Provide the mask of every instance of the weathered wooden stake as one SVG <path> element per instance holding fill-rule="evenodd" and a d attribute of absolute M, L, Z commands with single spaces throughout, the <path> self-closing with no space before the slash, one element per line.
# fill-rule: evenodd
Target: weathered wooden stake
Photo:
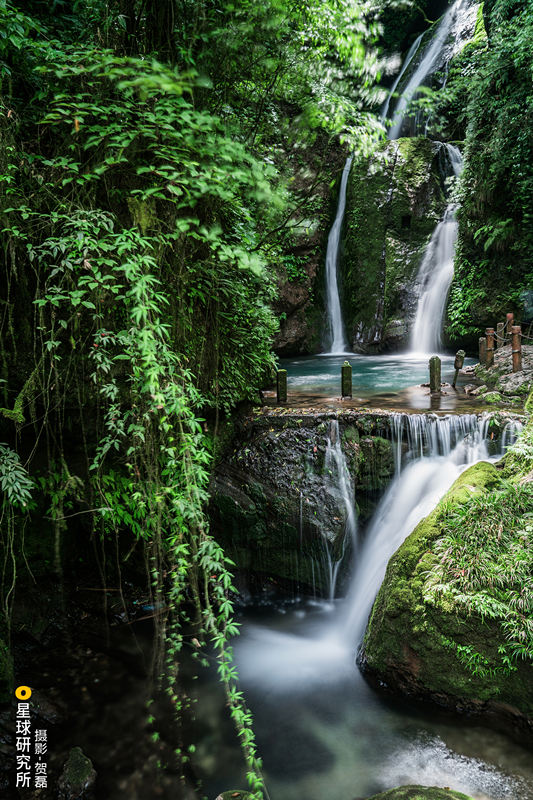
<path fill-rule="evenodd" d="M 430 394 L 441 393 L 441 359 L 437 356 L 432 356 L 429 360 L 430 386 Z"/>
<path fill-rule="evenodd" d="M 479 337 L 479 360 L 480 364 L 485 365 L 487 358 L 487 343 L 485 337 Z"/>
<path fill-rule="evenodd" d="M 487 354 L 486 361 L 487 367 L 491 367 L 494 362 L 494 328 L 486 328 L 486 344 Z"/>
<path fill-rule="evenodd" d="M 277 391 L 277 403 L 283 403 L 287 402 L 287 371 L 283 369 L 277 371 L 277 379 L 276 383 Z"/>
<path fill-rule="evenodd" d="M 352 368 L 349 362 L 345 361 L 341 368 L 341 397 L 352 397 Z"/>
<path fill-rule="evenodd" d="M 505 323 L 502 322 L 498 323 L 497 322 L 495 349 L 505 346 Z"/>
<path fill-rule="evenodd" d="M 514 324 L 514 315 L 511 311 L 511 313 L 507 313 L 506 318 L 506 344 L 510 343 L 511 339 L 511 329 Z"/>
<path fill-rule="evenodd" d="M 522 370 L 521 331 L 521 325 L 513 325 L 511 329 L 512 337 L 512 369 L 513 373 L 517 372 Z"/>
<path fill-rule="evenodd" d="M 462 368 L 464 364 L 465 355 L 465 351 L 461 349 L 461 350 L 457 351 L 454 364 L 455 372 L 454 378 L 451 386 L 455 389 L 458 376 L 459 372 Z"/>

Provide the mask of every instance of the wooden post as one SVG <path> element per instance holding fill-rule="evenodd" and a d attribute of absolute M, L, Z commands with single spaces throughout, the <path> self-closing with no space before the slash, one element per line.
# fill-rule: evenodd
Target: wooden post
<path fill-rule="evenodd" d="M 437 356 L 432 356 L 429 360 L 430 384 L 430 393 L 432 394 L 441 393 L 441 359 Z"/>
<path fill-rule="evenodd" d="M 496 334 L 497 332 L 495 345 L 496 349 L 505 346 L 505 323 L 501 322 L 497 323 L 497 327 Z"/>
<path fill-rule="evenodd" d="M 517 372 L 522 370 L 521 334 L 521 325 L 513 325 L 511 329 L 512 339 L 512 369 L 513 373 Z"/>
<path fill-rule="evenodd" d="M 486 344 L 487 354 L 486 363 L 489 368 L 493 365 L 494 361 L 494 328 L 486 328 Z"/>
<path fill-rule="evenodd" d="M 461 349 L 461 350 L 457 351 L 454 364 L 455 372 L 454 378 L 451 386 L 455 389 L 459 371 L 463 367 L 464 363 L 465 355 L 465 351 Z"/>
<path fill-rule="evenodd" d="M 487 355 L 487 345 L 485 337 L 479 337 L 479 361 L 481 365 L 486 365 Z"/>
<path fill-rule="evenodd" d="M 511 313 L 507 313 L 506 318 L 506 332 L 505 336 L 506 340 L 506 344 L 509 344 L 511 340 L 511 329 L 514 324 L 514 315 L 511 311 Z"/>
<path fill-rule="evenodd" d="M 277 371 L 277 379 L 276 383 L 277 389 L 277 403 L 283 403 L 287 402 L 287 371 L 283 369 Z"/>
<path fill-rule="evenodd" d="M 345 361 L 341 368 L 341 397 L 352 397 L 352 368 L 349 362 Z"/>

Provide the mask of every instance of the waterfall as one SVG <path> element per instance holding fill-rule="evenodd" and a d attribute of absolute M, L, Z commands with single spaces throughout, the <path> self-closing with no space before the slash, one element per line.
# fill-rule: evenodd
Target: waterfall
<path fill-rule="evenodd" d="M 357 528 L 354 501 L 354 491 L 345 457 L 342 451 L 339 425 L 337 420 L 331 420 L 325 456 L 325 469 L 329 491 L 344 512 L 345 518 L 345 526 L 340 549 L 337 547 L 337 555 L 332 554 L 330 546 L 326 542 L 326 550 L 328 570 L 328 593 L 330 601 L 334 599 L 339 569 L 344 557 L 347 544 L 350 543 L 355 551 L 356 546 Z"/>
<path fill-rule="evenodd" d="M 415 283 L 418 288 L 418 305 L 410 343 L 411 351 L 427 354 L 441 350 L 441 332 L 448 294 L 454 272 L 454 259 L 458 228 L 456 217 L 457 203 L 449 202 L 443 217 L 436 227 L 424 254 Z M 462 170 L 462 159 L 459 149 L 449 144 L 445 144 L 449 169 L 449 174 L 457 178 Z"/>
<path fill-rule="evenodd" d="M 425 34 L 420 34 L 414 42 L 409 51 L 403 63 L 399 73 L 391 88 L 380 114 L 382 120 L 386 120 L 388 116 L 391 101 L 402 78 L 418 50 L 424 35 Z"/>
<path fill-rule="evenodd" d="M 413 414 L 396 414 L 391 427 L 393 444 L 397 465 L 397 474 L 379 505 L 371 522 L 358 558 L 346 601 L 346 608 L 340 624 L 340 635 L 354 645 L 361 641 L 374 600 L 384 577 L 387 565 L 393 554 L 421 520 L 430 513 L 458 476 L 471 464 L 488 458 L 486 442 L 488 430 L 488 419 L 469 415 L 438 417 Z M 408 449 L 405 458 L 400 458 L 404 441 Z"/>
<path fill-rule="evenodd" d="M 428 77 L 441 67 L 446 65 L 455 49 L 455 43 L 459 41 L 467 25 L 471 25 L 473 7 L 469 0 L 457 0 L 442 18 L 422 55 L 420 62 L 409 79 L 399 98 L 392 114 L 392 125 L 388 134 L 388 139 L 395 139 L 399 138 L 407 118 L 406 113 L 408 105 Z M 451 36 L 453 43 L 451 51 L 446 58 L 446 45 Z M 407 63 L 393 89 L 397 87 L 408 64 Z M 419 47 L 413 52 L 409 53 L 411 62 Z M 389 108 L 387 104 L 387 113 Z"/>
<path fill-rule="evenodd" d="M 346 352 L 346 343 L 338 287 L 338 278 L 337 274 L 339 247 L 346 202 L 347 182 L 353 159 L 353 156 L 349 156 L 345 163 L 342 176 L 337 210 L 335 219 L 328 237 L 326 260 L 327 313 L 328 317 L 329 354 L 342 354 Z"/>
<path fill-rule="evenodd" d="M 452 201 L 447 207 L 443 217 L 434 230 L 421 262 L 415 284 L 418 289 L 418 303 L 414 325 L 411 334 L 411 351 L 426 354 L 438 351 L 441 346 L 441 332 L 448 293 L 453 277 L 453 266 L 458 225 L 456 217 L 458 205 Z M 457 178 L 461 173 L 463 160 L 458 149 L 450 144 L 445 144 L 450 174 Z"/>

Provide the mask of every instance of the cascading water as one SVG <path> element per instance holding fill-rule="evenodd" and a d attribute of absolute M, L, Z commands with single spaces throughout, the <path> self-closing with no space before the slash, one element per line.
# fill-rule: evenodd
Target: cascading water
<path fill-rule="evenodd" d="M 452 202 L 447 206 L 442 220 L 438 224 L 433 233 L 422 260 L 416 280 L 417 292 L 419 298 L 415 320 L 411 335 L 410 347 L 411 351 L 426 354 L 440 350 L 442 323 L 445 311 L 447 298 L 454 272 L 454 259 L 458 228 L 456 214 L 458 207 L 456 203 Z M 463 163 L 459 149 L 449 144 L 445 144 L 449 175 L 458 178 L 461 172 Z"/>
<path fill-rule="evenodd" d="M 456 45 L 475 21 L 476 5 L 469 0 L 457 0 L 444 15 L 430 39 L 428 45 L 422 52 L 422 58 L 407 83 L 400 96 L 392 114 L 392 124 L 388 134 L 389 139 L 396 139 L 401 136 L 408 120 L 407 109 L 409 104 L 426 80 L 439 69 L 446 66 L 449 60 L 455 51 Z M 418 40 L 418 46 L 414 52 L 410 52 L 407 58 L 411 61 L 423 41 Z M 408 64 L 403 69 L 393 91 L 397 88 Z M 416 124 L 406 134 L 417 134 Z"/>
<path fill-rule="evenodd" d="M 471 464 L 489 457 L 486 446 L 487 422 L 472 415 L 430 417 L 423 415 L 396 414 L 393 418 L 392 438 L 397 474 L 376 511 L 366 535 L 365 543 L 359 556 L 346 602 L 347 606 L 343 628 L 346 636 L 355 644 L 361 641 L 372 604 L 382 582 L 388 562 L 394 553 L 417 524 L 432 510 L 454 481 Z M 408 450 L 402 467 L 402 446 L 406 439 Z"/>
<path fill-rule="evenodd" d="M 468 464 L 487 458 L 488 418 L 467 415 L 442 417 L 400 413 L 392 419 L 391 437 L 397 463 L 397 475 L 380 503 L 357 554 L 351 586 L 345 600 L 332 604 L 311 603 L 293 610 L 286 606 L 271 614 L 269 625 L 246 622 L 234 648 L 241 679 L 254 715 L 254 725 L 263 755 L 267 783 L 272 800 L 319 800 L 324 797 L 367 795 L 403 784 L 445 785 L 479 800 L 527 800 L 532 796 L 533 772 L 527 772 L 522 786 L 520 766 L 494 755 L 495 731 L 487 732 L 488 745 L 477 748 L 463 724 L 456 724 L 450 736 L 450 720 L 441 726 L 436 716 L 425 719 L 407 710 L 393 710 L 372 691 L 354 666 L 354 656 L 389 558 L 422 517 L 430 511 Z M 352 494 L 348 480 L 342 488 L 346 472 L 336 424 L 329 431 L 328 462 L 339 497 Z M 517 429 L 513 423 L 505 427 L 508 442 L 515 436 Z"/>
<path fill-rule="evenodd" d="M 357 527 L 354 503 L 354 493 L 348 467 L 341 446 L 341 439 L 338 421 L 333 419 L 330 423 L 330 428 L 325 457 L 325 468 L 329 492 L 335 497 L 342 508 L 345 516 L 345 523 L 341 546 L 336 548 L 337 553 L 333 556 L 329 544 L 325 544 L 328 563 L 329 600 L 334 600 L 339 570 L 346 551 L 346 547 L 350 544 L 355 551 L 357 543 Z"/>
<path fill-rule="evenodd" d="M 352 155 L 345 161 L 339 193 L 339 198 L 335 220 L 329 234 L 327 247 L 326 260 L 327 313 L 328 321 L 329 354 L 342 354 L 346 352 L 346 342 L 338 286 L 338 277 L 337 273 L 339 253 L 339 247 L 346 202 L 347 183 L 353 159 Z"/>

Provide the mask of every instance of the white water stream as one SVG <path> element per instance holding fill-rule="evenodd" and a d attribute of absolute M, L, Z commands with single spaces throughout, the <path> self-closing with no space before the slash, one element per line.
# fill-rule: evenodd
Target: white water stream
<path fill-rule="evenodd" d="M 456 42 L 460 40 L 466 27 L 471 25 L 473 4 L 470 0 L 456 0 L 442 18 L 431 38 L 427 47 L 424 51 L 419 64 L 413 72 L 401 94 L 392 113 L 392 125 L 388 134 L 388 139 L 397 139 L 402 135 L 404 126 L 407 120 L 408 107 L 425 81 L 439 69 L 446 65 L 447 58 L 442 59 L 451 38 L 453 44 L 448 48 L 450 57 L 454 51 Z M 416 126 L 414 131 L 409 131 L 406 135 L 416 134 Z M 411 54 L 411 62 L 419 47 Z M 395 91 L 403 73 L 393 88 Z"/>
<path fill-rule="evenodd" d="M 328 597 L 331 602 L 335 598 L 339 569 L 349 544 L 355 552 L 357 545 L 357 524 L 354 503 L 354 491 L 346 460 L 341 447 L 341 437 L 338 420 L 332 420 L 330 424 L 330 430 L 327 443 L 325 458 L 325 472 L 329 491 L 335 498 L 345 518 L 344 534 L 342 544 L 335 557 L 331 552 L 329 543 L 326 543 L 326 551 L 328 563 Z"/>
<path fill-rule="evenodd" d="M 346 161 L 343 171 L 340 188 L 336 216 L 328 237 L 326 260 L 327 315 L 328 319 L 329 354 L 342 354 L 346 352 L 346 342 L 338 286 L 338 274 L 339 247 L 346 204 L 347 183 L 353 159 L 351 155 Z"/>
<path fill-rule="evenodd" d="M 458 229 L 456 214 L 458 207 L 456 203 L 450 202 L 445 211 L 443 218 L 438 224 L 432 235 L 423 257 L 416 280 L 417 293 L 419 298 L 414 325 L 411 334 L 410 351 L 426 355 L 440 351 L 442 326 L 449 289 L 454 275 L 454 260 Z M 463 164 L 461 152 L 453 145 L 445 144 L 449 175 L 459 178 Z"/>
<path fill-rule="evenodd" d="M 453 275 L 453 262 L 457 232 L 457 224 L 455 219 L 456 205 L 450 205 L 432 237 L 423 260 L 417 283 L 423 283 L 421 301 L 415 325 L 417 336 L 423 334 L 423 343 L 414 349 L 425 352 L 435 348 L 440 341 L 440 332 L 448 291 Z M 465 32 L 472 25 L 473 11 L 477 6 L 470 0 L 457 0 L 440 21 L 423 52 L 420 62 L 409 79 L 398 100 L 392 114 L 393 123 L 388 132 L 388 139 L 395 139 L 399 137 L 405 122 L 409 103 L 426 80 L 438 69 L 445 66 Z M 328 237 L 326 263 L 327 355 L 345 354 L 348 348 L 343 321 L 338 284 L 339 247 L 346 205 L 347 183 L 353 159 L 351 155 L 346 161 L 342 175 L 336 216 Z M 381 111 L 382 120 L 387 119 L 395 93 L 409 67 L 417 55 L 424 40 L 423 33 L 414 42 L 390 91 Z M 450 145 L 444 145 L 448 150 L 452 172 L 457 176 L 461 170 L 462 160 L 459 151 Z"/>

